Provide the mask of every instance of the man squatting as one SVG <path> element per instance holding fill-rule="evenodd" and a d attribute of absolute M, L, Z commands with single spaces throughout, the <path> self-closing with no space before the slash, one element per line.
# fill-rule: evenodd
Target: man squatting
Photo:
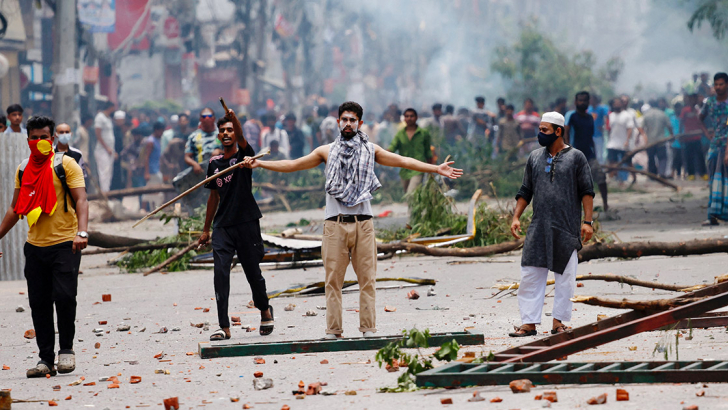
<path fill-rule="evenodd" d="M 375 295 L 377 254 L 371 207 L 372 192 L 382 186 L 374 173 L 374 162 L 387 166 L 405 168 L 420 172 L 436 173 L 454 180 L 462 175 L 462 170 L 449 167 L 454 162 L 447 162 L 437 166 L 392 153 L 369 141 L 369 136 L 360 130 L 363 123 L 363 109 L 357 102 L 346 102 L 339 107 L 337 120 L 340 132 L 332 143 L 320 146 L 306 156 L 295 160 L 268 161 L 254 160 L 249 157 L 244 159 L 246 167 L 253 168 L 259 167 L 278 172 L 292 172 L 314 168 L 322 163 L 326 163 L 326 204 L 322 254 L 325 272 L 325 289 L 327 313 L 326 338 L 335 339 L 343 334 L 342 311 L 342 289 L 345 273 L 350 261 L 357 276 L 360 289 L 360 331 L 366 337 L 371 337 L 376 331 Z"/>
<path fill-rule="evenodd" d="M 531 152 L 525 168 L 522 186 L 516 196 L 517 203 L 511 227 L 511 233 L 516 239 L 520 239 L 520 217 L 529 203 L 533 202 L 533 219 L 528 229 L 522 255 L 521 276 L 518 297 L 522 325 L 508 335 L 513 337 L 536 336 L 536 326 L 541 322 L 548 272 L 555 272 L 555 300 L 552 314 L 553 318 L 552 334 L 568 331 L 563 322 L 570 321 L 572 314 L 572 299 L 576 284 L 575 280 L 578 261 L 577 252 L 593 235 L 592 216 L 594 192 L 590 167 L 584 153 L 564 143 L 564 116 L 555 112 L 548 112 L 543 115 L 539 126 L 538 141 L 543 148 Z M 584 221 L 581 220 L 581 205 L 584 210 Z"/>

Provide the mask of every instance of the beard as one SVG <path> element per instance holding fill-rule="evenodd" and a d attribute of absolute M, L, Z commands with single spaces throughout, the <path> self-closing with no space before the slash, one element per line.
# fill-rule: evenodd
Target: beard
<path fill-rule="evenodd" d="M 354 131 L 350 128 L 346 128 L 343 130 L 341 130 L 341 134 L 343 138 L 348 140 L 354 137 L 357 133 L 357 131 Z"/>

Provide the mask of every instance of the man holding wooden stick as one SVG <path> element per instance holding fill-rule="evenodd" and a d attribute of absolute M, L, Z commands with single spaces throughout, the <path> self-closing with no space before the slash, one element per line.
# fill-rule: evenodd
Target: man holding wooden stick
<path fill-rule="evenodd" d="M 322 246 L 322 255 L 326 274 L 325 285 L 327 312 L 327 339 L 338 339 L 343 333 L 342 310 L 342 288 L 347 267 L 351 261 L 358 280 L 360 291 L 360 323 L 359 330 L 366 337 L 372 337 L 376 331 L 375 299 L 377 250 L 370 202 L 372 195 L 381 185 L 374 172 L 374 162 L 387 166 L 407 168 L 419 172 L 435 173 L 454 179 L 462 175 L 462 170 L 449 167 L 454 162 L 447 162 L 437 166 L 392 153 L 370 142 L 368 136 L 359 130 L 363 123 L 363 109 L 357 102 L 346 102 L 339 107 L 337 120 L 340 132 L 333 143 L 321 146 L 306 156 L 295 160 L 267 161 L 245 158 L 245 166 L 252 168 L 260 167 L 277 172 L 292 172 L 314 168 L 322 163 L 326 163 L 326 218 Z"/>
<path fill-rule="evenodd" d="M 252 169 L 239 167 L 210 181 L 204 186 L 210 190 L 203 233 L 199 239 L 199 246 L 205 245 L 212 239 L 214 263 L 214 283 L 220 328 L 209 337 L 211 341 L 230 339 L 230 321 L 228 313 L 230 286 L 230 272 L 233 258 L 236 253 L 250 285 L 255 306 L 261 313 L 260 334 L 265 336 L 272 333 L 274 326 L 273 310 L 268 301 L 265 282 L 258 264 L 264 255 L 264 251 L 259 222 L 262 215 L 252 194 Z M 226 116 L 216 122 L 219 130 L 218 137 L 223 147 L 223 154 L 210 158 L 207 174 L 210 177 L 222 170 L 242 161 L 246 157 L 251 157 L 256 154 L 244 137 L 242 127 L 233 110 L 226 110 Z M 214 229 L 211 237 L 210 232 L 211 224 Z"/>
<path fill-rule="evenodd" d="M 508 335 L 513 337 L 536 336 L 536 325 L 541 323 L 548 272 L 555 272 L 555 297 L 553 309 L 553 335 L 568 330 L 563 323 L 570 321 L 572 312 L 572 299 L 576 285 L 575 280 L 578 261 L 577 253 L 582 247 L 582 241 L 587 242 L 593 235 L 592 216 L 594 192 L 591 171 L 587 159 L 583 153 L 565 144 L 563 139 L 565 119 L 560 113 L 548 112 L 543 115 L 539 128 L 538 141 L 543 148 L 533 151 L 530 155 L 524 172 L 523 185 L 516 196 L 517 202 L 510 231 L 516 239 L 520 239 L 520 218 L 526 207 L 533 201 L 533 216 L 524 245 L 521 267 L 521 279 L 518 296 L 522 325 Z M 584 221 L 580 220 L 582 205 L 584 210 Z"/>

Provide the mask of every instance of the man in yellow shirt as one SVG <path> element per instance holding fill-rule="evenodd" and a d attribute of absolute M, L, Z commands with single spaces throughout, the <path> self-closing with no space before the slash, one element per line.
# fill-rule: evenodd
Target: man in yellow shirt
<path fill-rule="evenodd" d="M 0 225 L 0 240 L 22 218 L 27 219 L 30 228 L 24 250 L 26 261 L 24 272 L 27 281 L 29 300 L 40 358 L 37 366 L 28 370 L 26 375 L 30 378 L 57 374 L 54 366 L 55 352 L 54 303 L 58 324 L 59 342 L 58 373 L 69 373 L 75 370 L 75 354 L 72 349 L 75 330 L 76 299 L 81 252 L 88 244 L 87 224 L 88 218 L 88 207 L 82 170 L 75 160 L 64 154 L 59 162 L 53 149 L 55 123 L 49 117 L 35 116 L 27 121 L 28 143 L 32 154 L 19 166 L 16 175 L 13 200 Z M 60 177 L 64 177 L 66 187 Z"/>

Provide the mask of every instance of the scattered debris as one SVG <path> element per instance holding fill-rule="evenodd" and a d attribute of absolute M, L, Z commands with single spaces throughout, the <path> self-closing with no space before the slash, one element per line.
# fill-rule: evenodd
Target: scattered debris
<path fill-rule="evenodd" d="M 155 369 L 155 374 L 162 374 L 169 375 L 171 374 L 169 370 L 167 369 Z"/>
<path fill-rule="evenodd" d="M 385 312 L 396 312 L 397 308 L 392 306 L 385 306 L 384 309 Z"/>
<path fill-rule="evenodd" d="M 283 308 L 285 309 L 283 310 L 288 311 L 294 311 L 296 306 L 295 304 L 289 304 Z"/>
<path fill-rule="evenodd" d="M 254 309 L 255 307 L 254 301 L 252 300 L 250 300 L 247 305 L 246 307 L 250 309 Z"/>
<path fill-rule="evenodd" d="M 622 389 L 616 389 L 616 401 L 629 401 L 629 394 L 626 390 Z"/>
<path fill-rule="evenodd" d="M 239 400 L 239 397 L 230 397 L 230 401 L 233 402 L 239 402 L 240 398 Z"/>
<path fill-rule="evenodd" d="M 322 389 L 322 385 L 320 382 L 316 382 L 308 385 L 308 388 L 305 394 L 308 395 L 315 395 L 320 394 L 320 393 Z"/>
<path fill-rule="evenodd" d="M 263 377 L 263 372 L 261 371 L 257 371 L 254 373 L 254 377 L 256 378 L 260 378 Z"/>
<path fill-rule="evenodd" d="M 482 397 L 478 391 L 474 391 L 473 393 L 473 397 L 469 398 L 468 401 L 469 402 L 476 402 L 485 401 L 486 399 Z"/>
<path fill-rule="evenodd" d="M 545 391 L 542 396 L 543 400 L 547 400 L 552 403 L 554 403 L 558 402 L 557 395 L 555 391 Z"/>
<path fill-rule="evenodd" d="M 325 310 L 327 309 L 326 306 L 316 306 L 316 309 L 321 310 Z"/>
<path fill-rule="evenodd" d="M 193 327 L 198 328 L 202 328 L 204 327 L 204 323 L 190 323 L 190 326 Z"/>
<path fill-rule="evenodd" d="M 320 364 L 329 364 L 329 361 L 325 359 L 321 361 Z"/>
<path fill-rule="evenodd" d="M 31 329 L 24 332 L 24 338 L 29 339 L 34 339 L 36 336 L 35 330 L 33 329 Z"/>
<path fill-rule="evenodd" d="M 175 331 L 179 331 L 182 329 L 179 327 L 174 327 L 170 330 Z"/>
<path fill-rule="evenodd" d="M 2 368 L 2 370 L 10 370 L 10 367 L 6 365 L 3 365 Z"/>
<path fill-rule="evenodd" d="M 514 380 L 510 382 L 509 386 L 513 393 L 525 393 L 530 391 L 533 386 L 532 382 L 527 379 L 522 379 L 518 380 Z"/>
<path fill-rule="evenodd" d="M 305 315 L 305 316 L 314 317 L 312 316 L 317 316 L 318 313 L 312 310 L 308 310 Z"/>
<path fill-rule="evenodd" d="M 697 405 L 690 405 L 689 406 L 685 406 L 684 405 L 683 410 L 697 410 L 699 409 Z"/>
<path fill-rule="evenodd" d="M 419 299 L 420 295 L 419 294 L 416 290 L 412 290 L 407 294 L 407 298 L 411 300 L 415 300 Z"/>
<path fill-rule="evenodd" d="M 21 313 L 25 311 L 26 310 L 22 307 L 24 306 L 19 305 L 16 309 L 16 312 Z"/>
<path fill-rule="evenodd" d="M 142 381 L 142 377 L 140 376 L 130 376 L 130 384 L 136 384 L 141 382 Z"/>
<path fill-rule="evenodd" d="M 180 410 L 178 397 L 171 397 L 173 398 L 168 398 L 163 400 L 163 405 L 164 403 L 165 410 Z"/>
<path fill-rule="evenodd" d="M 162 327 L 158 332 L 155 332 L 155 334 L 164 334 L 168 333 L 168 329 L 166 327 Z"/>
<path fill-rule="evenodd" d="M 261 357 L 255 357 L 254 359 L 254 363 L 257 364 L 264 364 L 267 362 Z"/>
<path fill-rule="evenodd" d="M 500 397 L 495 397 L 490 400 L 491 403 L 499 403 L 503 401 Z"/>
<path fill-rule="evenodd" d="M 441 398 L 440 401 L 442 405 L 446 405 L 453 404 L 453 402 L 451 398 Z"/>
<path fill-rule="evenodd" d="M 257 378 L 253 379 L 253 386 L 255 390 L 264 390 L 273 387 L 273 380 L 269 378 Z"/>
<path fill-rule="evenodd" d="M 696 396 L 699 397 L 703 397 L 705 395 L 705 391 L 703 390 L 699 390 L 701 391 L 696 392 Z"/>
<path fill-rule="evenodd" d="M 345 395 L 349 396 L 353 396 L 357 395 L 357 392 L 354 390 L 350 390 L 345 392 Z"/>
<path fill-rule="evenodd" d="M 434 288 L 434 286 L 430 286 L 427 293 L 428 298 L 430 296 L 436 296 L 437 294 L 437 293 Z"/>
<path fill-rule="evenodd" d="M 131 329 L 130 325 L 122 325 L 116 328 L 117 332 L 121 332 L 128 331 Z"/>
<path fill-rule="evenodd" d="M 600 395 L 599 396 L 590 398 L 587 402 L 587 404 L 591 405 L 604 404 L 607 402 L 607 394 L 605 393 Z"/>
<path fill-rule="evenodd" d="M 231 316 L 231 321 L 235 323 L 241 323 L 241 318 L 238 316 Z"/>
<path fill-rule="evenodd" d="M 160 352 L 153 356 L 153 358 L 158 359 L 162 359 L 165 355 L 163 351 L 160 351 Z"/>
<path fill-rule="evenodd" d="M 111 294 L 102 294 L 102 301 L 105 302 L 111 302 Z"/>

